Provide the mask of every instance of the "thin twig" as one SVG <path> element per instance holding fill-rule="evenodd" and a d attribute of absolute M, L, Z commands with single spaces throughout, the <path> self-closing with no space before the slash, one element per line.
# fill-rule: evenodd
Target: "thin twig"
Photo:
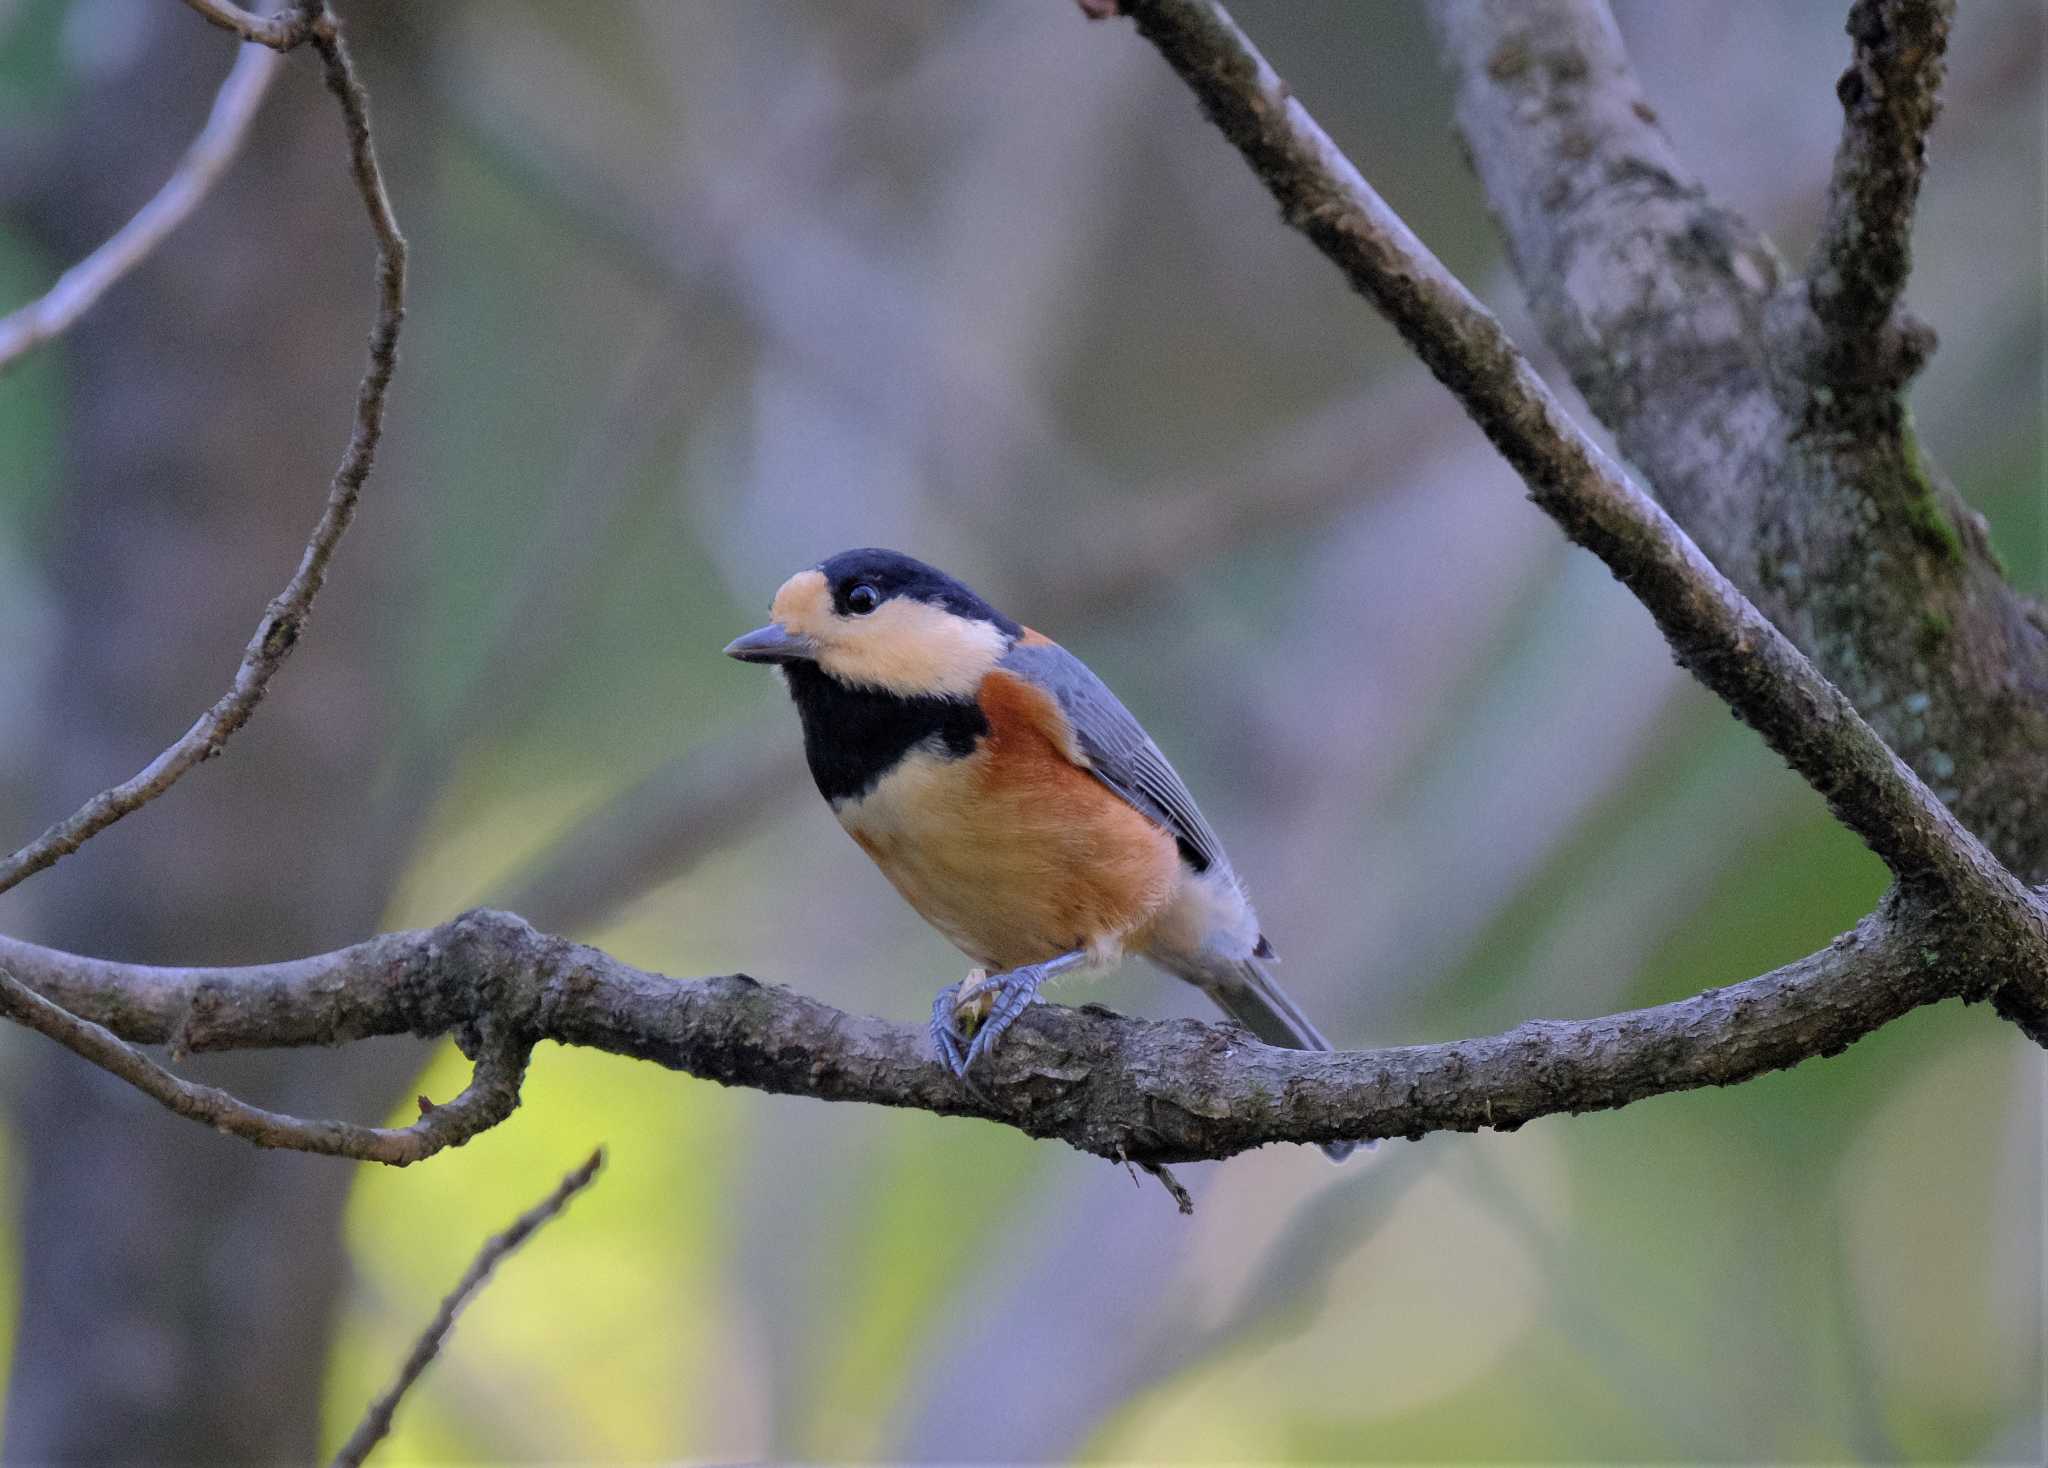
<path fill-rule="evenodd" d="M 94 835 L 160 795 L 197 764 L 220 753 L 226 741 L 245 724 L 299 638 L 339 540 L 353 518 L 361 490 L 374 465 L 404 312 L 405 250 L 378 167 L 367 116 L 367 101 L 332 13 L 324 11 L 311 25 L 310 36 L 324 63 L 328 85 L 340 105 L 347 130 L 351 171 L 377 240 L 378 305 L 370 339 L 369 365 L 358 392 L 353 433 L 296 572 L 269 606 L 246 647 L 229 690 L 176 741 L 131 779 L 103 791 L 0 864 L 0 893 L 73 852 Z"/>
<path fill-rule="evenodd" d="M 1181 1216 L 1193 1216 L 1195 1209 L 1193 1200 L 1189 1191 L 1165 1164 L 1151 1161 L 1135 1162 L 1136 1167 L 1155 1178 L 1169 1194 Z"/>
<path fill-rule="evenodd" d="M 1824 332 L 1823 362 L 1862 381 L 1874 365 L 1897 356 L 1888 329 L 1911 268 L 1911 227 L 1925 167 L 1925 138 L 1937 115 L 1947 41 L 1954 12 L 1953 0 L 1855 0 L 1845 26 L 1854 43 L 1853 59 L 1836 87 L 1845 117 L 1822 226 L 1807 270 L 1812 304 Z"/>
<path fill-rule="evenodd" d="M 402 1167 L 464 1142 L 508 1117 L 515 1108 L 530 1046 L 513 1040 L 480 1051 L 471 1083 L 457 1098 L 443 1105 L 423 1106 L 421 1120 L 405 1128 L 380 1128 L 335 1121 L 301 1119 L 250 1105 L 223 1091 L 180 1078 L 98 1024 L 80 1018 L 23 985 L 12 973 L 0 968 L 0 1014 L 41 1033 L 131 1085 L 175 1113 L 263 1147 L 345 1157 Z"/>
<path fill-rule="evenodd" d="M 600 1147 L 579 1167 L 564 1177 L 550 1194 L 518 1217 L 505 1231 L 487 1240 L 453 1291 L 443 1299 L 437 1312 L 415 1344 L 391 1386 L 371 1404 L 362 1420 L 332 1461 L 334 1468 L 359 1468 L 378 1443 L 392 1430 L 394 1414 L 402 1398 L 435 1359 L 467 1301 L 487 1283 L 498 1263 L 564 1210 L 571 1199 L 593 1183 L 605 1159 L 604 1149 Z"/>
<path fill-rule="evenodd" d="M 2031 951 L 2042 937 L 2042 915 L 2030 895 L 1873 732 L 1844 695 L 1718 570 L 1665 511 L 1584 433 L 1493 317 L 1405 225 L 1322 129 L 1215 0 L 1124 0 L 1122 9 L 1196 95 L 1204 110 L 1279 202 L 1287 222 L 1305 234 L 1388 319 L 1523 479 L 1533 499 L 1574 541 L 1598 555 L 1649 611 L 1683 666 L 1720 697 L 1825 798 L 1838 819 L 1861 837 L 1907 887 L 1955 901 L 1964 893 L 1987 900 L 1986 915 L 2001 931 L 1990 943 Z M 2048 988 L 2048 974 L 2029 974 L 2031 985 Z"/>
<path fill-rule="evenodd" d="M 243 47 L 218 92 L 207 121 L 160 190 L 106 242 L 60 276 L 45 294 L 0 319 L 0 372 L 35 347 L 62 334 L 96 303 L 102 294 L 149 255 L 193 212 L 238 154 L 249 125 L 283 60 L 278 52 L 259 46 Z"/>
<path fill-rule="evenodd" d="M 226 0 L 184 0 L 188 7 L 212 24 L 240 36 L 243 40 L 259 44 L 279 52 L 291 50 L 306 40 L 315 29 L 318 4 L 291 3 L 274 16 L 260 16 Z"/>

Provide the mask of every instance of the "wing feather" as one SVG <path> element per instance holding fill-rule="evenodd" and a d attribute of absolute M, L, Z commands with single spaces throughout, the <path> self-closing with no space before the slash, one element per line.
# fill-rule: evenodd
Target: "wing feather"
<path fill-rule="evenodd" d="M 1084 663 L 1056 643 L 1026 639 L 1014 645 L 999 664 L 1054 695 L 1071 726 L 1078 749 L 1091 773 L 1107 787 L 1174 837 L 1184 859 L 1197 871 L 1231 868 L 1218 837 L 1204 818 L 1187 786 L 1134 716 Z"/>

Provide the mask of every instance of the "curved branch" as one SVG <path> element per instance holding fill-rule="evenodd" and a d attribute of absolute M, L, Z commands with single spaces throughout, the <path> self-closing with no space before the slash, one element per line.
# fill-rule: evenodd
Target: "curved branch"
<path fill-rule="evenodd" d="M 37 346 L 60 335 L 94 305 L 102 294 L 141 262 L 191 214 L 233 160 L 282 60 L 276 51 L 254 46 L 243 48 L 217 94 L 207 121 L 160 190 L 109 239 L 61 275 L 45 294 L 0 319 L 0 371 Z"/>
<path fill-rule="evenodd" d="M 408 1128 L 379 1128 L 338 1121 L 306 1120 L 250 1105 L 224 1091 L 179 1078 L 100 1025 L 84 1020 L 22 984 L 13 974 L 0 967 L 0 1014 L 48 1036 L 178 1114 L 265 1148 L 277 1148 L 405 1166 L 462 1143 L 508 1117 L 517 1106 L 530 1044 L 508 1036 L 480 1051 L 471 1083 L 455 1100 L 437 1107 L 421 1099 L 422 1119 Z"/>
<path fill-rule="evenodd" d="M 1990 947 L 2022 960 L 2002 967 L 2034 992 L 2048 993 L 2048 969 L 2027 961 L 2048 939 L 2039 905 L 1868 726 L 1843 694 L 1726 578 L 1667 514 L 1584 434 L 1491 315 L 1384 203 L 1215 0 L 1126 0 L 1123 9 L 1196 95 L 1205 111 L 1280 203 L 1286 221 L 1304 233 L 1391 322 L 1522 477 L 1536 503 L 1576 542 L 1595 553 L 1650 612 L 1681 664 L 1721 698 L 1822 795 L 1839 821 L 1858 834 L 1909 890 L 1973 913 Z"/>
<path fill-rule="evenodd" d="M 279 595 L 271 601 L 243 653 L 230 688 L 179 738 L 132 778 L 103 791 L 0 863 L 0 893 L 77 850 L 86 840 L 157 797 L 198 764 L 221 753 L 224 743 L 245 724 L 299 638 L 337 545 L 352 520 L 362 488 L 374 466 L 403 317 L 406 247 L 393 214 L 377 162 L 367 116 L 367 100 L 332 14 L 324 10 L 311 24 L 311 39 L 324 64 L 328 85 L 340 105 L 347 133 L 351 171 L 377 242 L 378 305 L 370 337 L 369 364 L 358 391 L 353 431 L 297 570 Z"/>
<path fill-rule="evenodd" d="M 1893 333 L 1897 351 L 1864 352 L 1857 389 L 1827 379 L 1827 333 L 1808 293 L 1756 230 L 1711 197 L 1678 156 L 1632 72 L 1607 8 L 1590 0 L 1433 0 L 1430 12 L 1457 82 L 1456 119 L 1540 326 L 1592 407 L 1673 515 L 1734 581 L 1838 684 L 1864 716 L 2008 868 L 2029 883 L 2048 878 L 2048 617 L 2005 583 L 1983 525 L 1920 450 L 1898 391 L 1918 362 L 1913 333 Z M 2048 1044 L 2048 987 L 2004 989 L 1999 1010 Z M 1863 150 L 1853 107 L 1843 153 Z"/>
<path fill-rule="evenodd" d="M 854 1014 L 741 974 L 680 981 L 631 967 L 596 949 L 541 934 L 513 915 L 479 909 L 434 929 L 388 934 L 344 950 L 280 964 L 228 969 L 155 968 L 79 957 L 0 936 L 0 964 L 70 1011 L 89 1016 L 126 1040 L 208 1050 L 339 1043 L 372 1035 L 481 1032 L 524 1047 L 541 1040 L 600 1049 L 730 1085 L 836 1101 L 854 1101 L 994 1120 L 1108 1159 L 1158 1163 L 1225 1157 L 1254 1146 L 1515 1128 L 1540 1116 L 1619 1107 L 1653 1095 L 1740 1081 L 1838 1051 L 1916 1006 L 1984 991 L 2002 975 L 1970 934 L 1936 912 L 1895 899 L 1824 950 L 1755 979 L 1670 1004 L 1584 1021 L 1532 1021 L 1502 1035 L 1444 1044 L 1325 1054 L 1268 1048 L 1233 1025 L 1129 1020 L 1095 1007 L 1032 1006 L 979 1080 L 989 1100 L 969 1092 L 933 1059 L 923 1030 Z"/>

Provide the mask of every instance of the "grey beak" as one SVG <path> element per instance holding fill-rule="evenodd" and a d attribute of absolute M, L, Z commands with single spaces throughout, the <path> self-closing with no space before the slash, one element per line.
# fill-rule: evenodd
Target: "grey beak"
<path fill-rule="evenodd" d="M 778 623 L 771 623 L 737 638 L 724 648 L 725 655 L 744 662 L 770 664 L 780 664 L 811 659 L 815 653 L 814 643 L 807 637 L 792 633 Z"/>

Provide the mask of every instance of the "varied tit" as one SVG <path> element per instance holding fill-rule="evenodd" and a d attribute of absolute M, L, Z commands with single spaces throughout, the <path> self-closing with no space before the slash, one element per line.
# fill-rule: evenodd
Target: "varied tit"
<path fill-rule="evenodd" d="M 1315 1051 L 1331 1047 L 1269 974 L 1272 950 L 1220 842 L 1180 778 L 1135 718 L 1075 655 L 999 612 L 958 581 L 917 560 L 885 549 L 850 549 L 788 579 L 773 599 L 770 624 L 730 643 L 729 657 L 780 666 L 800 718 L 809 770 L 842 825 L 924 919 L 985 968 L 937 996 L 930 1029 L 940 1056 L 962 1079 L 1055 974 L 1111 965 L 1133 951 L 1193 984 L 1266 1043 Z M 1350 1146 L 1324 1149 L 1340 1159 Z"/>

